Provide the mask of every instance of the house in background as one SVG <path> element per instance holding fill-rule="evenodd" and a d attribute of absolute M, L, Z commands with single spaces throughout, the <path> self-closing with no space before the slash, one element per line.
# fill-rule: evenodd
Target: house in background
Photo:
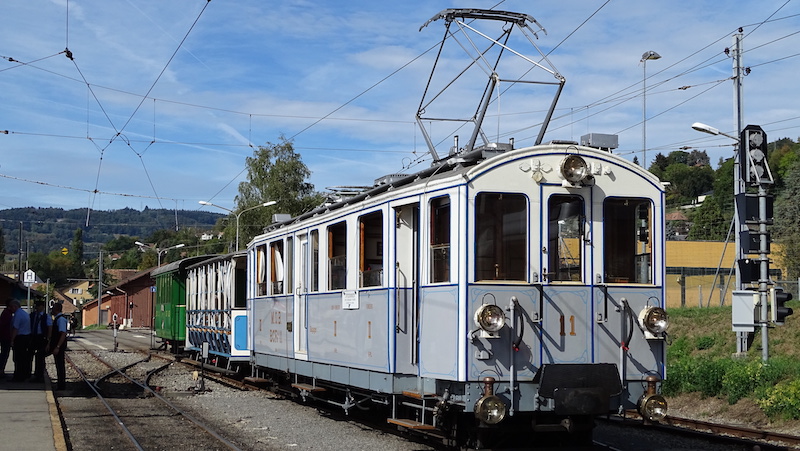
<path fill-rule="evenodd" d="M 154 282 L 151 276 L 152 268 L 134 274 L 116 284 L 106 288 L 101 295 L 98 311 L 98 299 L 93 299 L 84 303 L 82 311 L 82 326 L 98 325 L 107 325 L 112 323 L 116 313 L 117 317 L 117 323 L 122 327 L 151 328 L 153 323 L 154 303 Z"/>

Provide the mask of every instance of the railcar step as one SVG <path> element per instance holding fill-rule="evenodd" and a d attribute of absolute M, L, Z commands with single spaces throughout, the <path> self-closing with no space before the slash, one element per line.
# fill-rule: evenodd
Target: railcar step
<path fill-rule="evenodd" d="M 402 395 L 410 398 L 421 399 L 434 399 L 438 396 L 434 393 L 421 393 L 417 391 L 404 391 L 403 390 Z"/>
<path fill-rule="evenodd" d="M 390 418 L 386 420 L 389 423 L 398 425 L 409 429 L 422 430 L 430 430 L 437 429 L 433 426 L 428 424 L 421 423 L 417 421 L 408 419 L 400 419 Z"/>
<path fill-rule="evenodd" d="M 326 389 L 322 387 L 310 385 L 311 384 L 298 383 L 294 383 L 291 387 L 310 392 L 322 392 L 326 391 Z"/>

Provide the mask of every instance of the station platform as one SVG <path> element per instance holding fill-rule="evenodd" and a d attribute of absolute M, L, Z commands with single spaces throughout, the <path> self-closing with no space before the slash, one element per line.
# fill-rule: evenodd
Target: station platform
<path fill-rule="evenodd" d="M 43 382 L 10 382 L 14 369 L 13 359 L 9 358 L 5 374 L 0 379 L 0 449 L 14 449 L 20 451 L 67 451 L 66 439 L 61 423 L 51 384 L 50 378 L 46 375 Z"/>

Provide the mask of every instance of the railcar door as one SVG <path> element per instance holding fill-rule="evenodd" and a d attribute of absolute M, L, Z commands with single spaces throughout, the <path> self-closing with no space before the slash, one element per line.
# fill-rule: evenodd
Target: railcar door
<path fill-rule="evenodd" d="M 588 363 L 593 361 L 592 350 L 592 337 L 591 260 L 591 209 L 591 187 L 565 189 L 560 186 L 543 186 L 540 205 L 541 257 L 542 278 L 544 286 L 541 350 L 542 363 Z"/>
<path fill-rule="evenodd" d="M 308 327 L 307 314 L 307 302 L 309 282 L 309 260 L 310 256 L 308 239 L 307 235 L 297 236 L 298 258 L 294 259 L 294 274 L 296 274 L 296 285 L 293 290 L 294 306 L 294 316 L 293 320 L 294 330 L 294 340 L 295 358 L 307 360 L 307 331 Z"/>
<path fill-rule="evenodd" d="M 394 282 L 396 288 L 394 301 L 396 338 L 395 371 L 400 373 L 415 374 L 418 357 L 417 340 L 417 334 L 419 270 L 419 203 L 400 206 L 395 208 L 395 257 L 396 255 Z"/>

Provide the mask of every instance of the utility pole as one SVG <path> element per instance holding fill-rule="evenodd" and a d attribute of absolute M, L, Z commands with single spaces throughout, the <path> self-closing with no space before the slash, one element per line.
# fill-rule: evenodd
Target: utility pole
<path fill-rule="evenodd" d="M 741 42 L 743 37 L 741 31 L 733 35 L 732 55 L 733 59 L 734 105 L 734 122 L 736 126 L 736 136 L 739 137 L 744 127 L 743 108 L 743 81 L 742 52 Z M 743 260 L 743 256 L 740 239 L 741 229 L 740 215 L 738 202 L 734 202 L 734 230 L 735 248 L 734 265 L 735 277 L 734 290 L 743 290 L 741 270 L 738 263 Z M 743 144 L 739 141 L 734 157 L 734 199 L 739 199 L 739 195 L 744 192 L 744 182 L 741 176 L 739 150 Z M 748 340 L 750 332 L 740 331 L 737 335 L 737 353 L 746 353 L 748 349 Z"/>
<path fill-rule="evenodd" d="M 103 265 L 102 248 L 99 252 L 98 263 L 98 288 L 97 292 L 98 304 L 98 326 L 101 326 L 102 320 L 102 306 L 101 304 L 103 292 Z"/>

